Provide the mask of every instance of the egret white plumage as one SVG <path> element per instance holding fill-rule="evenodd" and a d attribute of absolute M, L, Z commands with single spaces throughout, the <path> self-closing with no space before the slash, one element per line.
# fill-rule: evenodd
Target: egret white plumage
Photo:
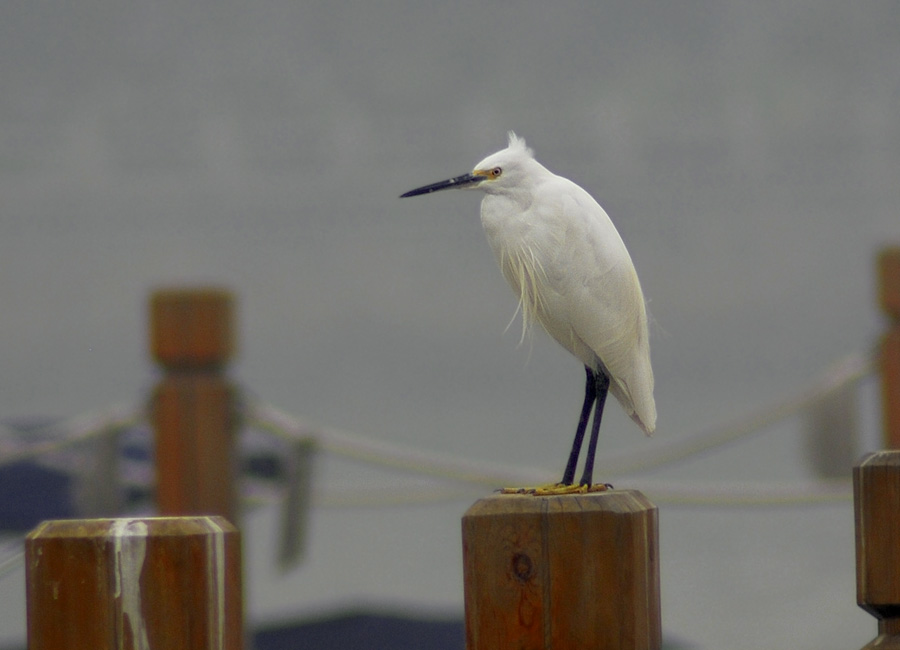
<path fill-rule="evenodd" d="M 611 392 L 638 426 L 649 435 L 655 429 L 656 417 L 645 302 L 636 271 L 622 239 L 606 212 L 584 189 L 569 180 L 555 174 L 536 161 L 523 140 L 510 131 L 508 147 L 481 160 L 472 172 L 406 192 L 401 198 L 454 188 L 477 188 L 487 193 L 481 204 L 481 222 L 503 275 L 519 298 L 525 324 L 535 321 L 584 365 L 586 376 L 585 396 L 573 444 L 560 486 L 574 486 L 574 476 L 587 425 L 593 410 L 592 429 L 579 486 L 591 487 L 596 448 L 607 392 Z"/>

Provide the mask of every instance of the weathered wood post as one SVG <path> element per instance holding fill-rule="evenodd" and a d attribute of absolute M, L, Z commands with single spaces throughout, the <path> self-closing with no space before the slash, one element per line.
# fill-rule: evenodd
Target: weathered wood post
<path fill-rule="evenodd" d="M 466 650 L 495 650 L 502 647 L 534 650 L 653 650 L 661 647 L 661 632 L 657 508 L 637 490 L 612 490 L 604 492 L 559 496 L 495 495 L 477 501 L 462 518 L 466 638 Z"/>
<path fill-rule="evenodd" d="M 165 373 L 154 392 L 151 415 L 156 437 L 157 500 L 160 515 L 219 514 L 236 523 L 238 512 L 236 481 L 237 472 L 235 451 L 236 391 L 223 370 L 234 349 L 233 316 L 233 301 L 229 292 L 213 289 L 194 290 L 163 290 L 152 294 L 150 333 L 152 354 Z"/>
<path fill-rule="evenodd" d="M 178 517 L 170 518 L 100 519 L 46 521 L 37 527 L 25 538 L 28 650 L 130 650 L 240 650 L 243 642 L 242 629 L 241 552 L 239 531 L 222 517 Z"/>
<path fill-rule="evenodd" d="M 888 328 L 882 339 L 880 349 L 880 366 L 882 382 L 882 397 L 884 416 L 884 430 L 885 448 L 900 449 L 900 247 L 893 247 L 882 250 L 878 260 L 879 290 L 879 303 L 889 319 Z"/>
<path fill-rule="evenodd" d="M 866 456 L 855 466 L 853 476 L 854 490 L 857 590 L 857 601 L 860 606 L 878 619 L 878 637 L 862 649 L 900 650 L 900 451 L 881 451 Z"/>

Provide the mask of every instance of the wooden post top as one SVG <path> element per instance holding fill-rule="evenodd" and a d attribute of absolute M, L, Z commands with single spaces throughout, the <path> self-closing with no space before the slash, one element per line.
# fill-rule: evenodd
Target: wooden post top
<path fill-rule="evenodd" d="M 856 466 L 853 473 L 856 534 L 857 584 L 857 599 L 860 606 L 878 618 L 896 618 L 900 613 L 900 451 L 889 450 L 868 454 Z"/>
<path fill-rule="evenodd" d="M 484 497 L 475 502 L 466 513 L 465 517 L 491 516 L 501 514 L 557 514 L 592 512 L 604 512 L 614 515 L 628 515 L 657 509 L 655 505 L 638 490 L 609 490 L 582 494 L 536 496 L 529 494 L 495 494 Z"/>
<path fill-rule="evenodd" d="M 604 492 L 555 496 L 491 495 L 470 506 L 462 521 L 466 632 L 467 650 L 494 650 L 498 648 L 526 648 L 537 650 L 658 650 L 661 645 L 661 631 L 657 508 L 641 492 L 630 490 L 611 490 Z"/>
<path fill-rule="evenodd" d="M 226 290 L 215 288 L 199 288 L 195 289 L 165 289 L 156 291 L 151 295 L 150 306 L 151 315 L 150 334 L 151 352 L 155 360 L 163 366 L 174 368 L 198 368 L 217 367 L 223 365 L 232 358 L 234 351 L 234 301 L 231 293 Z"/>
<path fill-rule="evenodd" d="M 895 320 L 900 320 L 900 245 L 882 250 L 878 258 L 879 292 L 879 300 L 882 310 Z"/>
<path fill-rule="evenodd" d="M 219 516 L 178 516 L 173 517 L 100 518 L 92 519 L 68 519 L 43 521 L 26 536 L 26 540 L 68 539 L 75 538 L 83 540 L 127 536 L 134 536 L 138 530 L 143 537 L 184 537 L 213 535 L 239 532 L 226 518 Z"/>
<path fill-rule="evenodd" d="M 240 533 L 223 517 L 204 516 L 196 517 L 151 517 L 44 521 L 26 537 L 26 588 L 29 650 L 101 650 L 117 648 L 213 648 L 220 650 L 240 650 L 243 642 Z"/>

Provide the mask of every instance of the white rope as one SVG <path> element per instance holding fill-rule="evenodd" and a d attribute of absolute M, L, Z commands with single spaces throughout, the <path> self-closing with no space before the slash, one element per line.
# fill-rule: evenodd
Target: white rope
<path fill-rule="evenodd" d="M 314 439 L 320 449 L 358 461 L 376 464 L 413 473 L 438 477 L 464 483 L 492 486 L 511 484 L 519 484 L 523 481 L 551 481 L 547 470 L 511 467 L 503 464 L 472 460 L 441 453 L 417 450 L 389 443 L 328 427 L 320 428 L 309 425 L 294 416 L 271 405 L 255 401 L 248 403 L 245 418 L 246 424 L 268 431 L 287 440 Z"/>
<path fill-rule="evenodd" d="M 439 477 L 465 483 L 491 486 L 551 483 L 553 478 L 547 470 L 515 467 L 482 461 L 474 461 L 440 453 L 415 450 L 330 428 L 317 428 L 271 405 L 258 401 L 247 404 L 246 423 L 289 440 L 313 438 L 322 449 L 345 457 L 424 475 Z M 873 355 L 849 355 L 833 364 L 819 380 L 801 392 L 724 426 L 649 450 L 645 449 L 608 456 L 604 459 L 604 476 L 618 476 L 668 465 L 710 450 L 763 430 L 781 420 L 804 410 L 831 393 L 870 374 L 875 364 Z M 820 482 L 811 482 L 812 488 L 777 488 L 771 495 L 771 500 L 804 501 L 815 500 L 814 492 L 821 486 Z M 676 490 L 670 485 L 667 489 L 672 501 L 697 501 L 701 495 Z M 737 493 L 730 489 L 728 499 L 731 503 L 739 500 Z M 753 489 L 753 494 L 767 494 L 766 489 Z M 758 501 L 756 497 L 748 496 L 749 501 Z"/>
<path fill-rule="evenodd" d="M 24 551 L 20 551 L 13 554 L 9 557 L 1 561 L 0 562 L 0 580 L 13 573 L 17 569 L 24 564 Z"/>
<path fill-rule="evenodd" d="M 616 490 L 631 489 L 640 490 L 656 505 L 718 507 L 745 507 L 850 504 L 853 497 L 851 480 L 847 479 L 793 481 L 702 481 L 696 482 L 645 480 L 617 481 L 615 485 Z M 411 487 L 374 487 L 315 490 L 311 500 L 314 507 L 330 509 L 386 507 L 394 507 L 459 502 L 485 495 L 483 488 L 475 486 L 458 486 L 454 487 L 428 485 Z M 246 504 L 256 506 L 274 505 L 280 501 L 280 494 L 273 492 L 269 494 L 259 494 L 243 498 Z"/>
<path fill-rule="evenodd" d="M 617 483 L 615 487 L 640 489 L 653 503 L 688 506 L 722 506 L 733 507 L 756 506 L 782 506 L 851 503 L 853 498 L 852 481 L 848 478 L 844 479 L 794 481 L 738 481 L 716 482 L 705 481 L 695 482 L 646 480 Z"/>
<path fill-rule="evenodd" d="M 24 563 L 24 551 L 22 550 L 25 540 L 24 536 L 5 542 L 0 549 L 0 555 L 3 559 L 0 562 L 0 580 L 11 574 Z"/>
<path fill-rule="evenodd" d="M 142 408 L 136 408 L 130 404 L 121 404 L 84 414 L 27 432 L 28 437 L 47 436 L 61 436 L 57 439 L 43 441 L 0 456 L 0 467 L 11 464 L 36 458 L 43 455 L 55 452 L 100 436 L 113 430 L 128 428 L 142 421 L 146 417 Z M 23 432 L 4 427 L 0 433 L 11 438 L 22 438 Z"/>
<path fill-rule="evenodd" d="M 491 487 L 550 483 L 555 477 L 546 469 L 516 467 L 485 461 L 476 461 L 442 453 L 417 450 L 328 427 L 315 427 L 284 411 L 258 400 L 248 400 L 245 404 L 245 424 L 263 430 L 288 441 L 313 439 L 319 448 L 343 457 L 417 474 L 441 478 L 463 484 Z M 875 354 L 855 354 L 839 360 L 817 381 L 803 391 L 722 427 L 648 449 L 615 454 L 604 457 L 604 475 L 617 476 L 657 468 L 680 461 L 766 429 L 776 422 L 807 409 L 831 393 L 870 374 L 875 366 Z M 850 498 L 847 484 L 824 481 L 809 481 L 800 483 L 749 483 L 699 484 L 642 482 L 642 489 L 651 490 L 658 501 L 667 503 L 749 505 L 765 503 L 808 503 L 841 501 Z M 30 432 L 34 436 L 65 436 L 31 445 L 0 457 L 0 467 L 61 450 L 114 430 L 132 427 L 145 419 L 144 409 L 128 405 L 115 406 L 74 417 Z M 453 500 L 472 494 L 471 490 L 460 487 L 455 489 L 421 488 L 358 491 L 323 496 L 318 503 L 328 506 L 393 505 Z M 21 437 L 21 432 L 0 427 L 0 436 Z"/>
<path fill-rule="evenodd" d="M 849 355 L 832 364 L 820 379 L 802 391 L 722 426 L 680 440 L 656 443 L 650 448 L 616 454 L 605 455 L 600 464 L 604 475 L 619 476 L 653 469 L 678 462 L 763 431 L 780 421 L 808 409 L 824 398 L 849 384 L 857 382 L 874 371 L 876 364 L 876 354 L 857 354 Z"/>

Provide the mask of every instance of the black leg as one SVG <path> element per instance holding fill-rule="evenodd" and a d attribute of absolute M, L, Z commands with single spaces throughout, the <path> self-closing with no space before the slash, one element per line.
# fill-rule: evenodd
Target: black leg
<path fill-rule="evenodd" d="M 597 384 L 594 371 L 585 366 L 586 378 L 585 397 L 575 437 L 569 459 L 562 480 L 562 484 L 567 485 L 573 484 L 576 467 L 591 410 L 596 400 L 597 394 Z"/>
<path fill-rule="evenodd" d="M 594 459 L 599 436 L 599 432 L 601 421 L 609 386 L 609 379 L 603 371 L 595 373 L 596 381 L 595 397 L 596 404 L 594 410 L 591 435 L 587 452 L 584 469 L 580 483 L 582 485 L 590 486 L 592 482 Z"/>

